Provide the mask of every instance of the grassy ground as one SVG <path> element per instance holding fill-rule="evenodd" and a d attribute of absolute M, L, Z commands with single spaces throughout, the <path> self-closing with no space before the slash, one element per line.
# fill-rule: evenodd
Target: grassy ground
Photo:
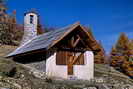
<path fill-rule="evenodd" d="M 108 79 L 111 78 L 115 80 L 117 80 L 121 82 L 121 81 L 125 81 L 123 82 L 133 84 L 133 79 L 131 79 L 127 76 L 120 72 L 114 69 L 114 68 L 107 65 L 97 64 L 95 64 L 95 74 L 94 72 L 95 75 L 93 76 L 98 77 L 107 77 Z M 110 82 L 111 82 L 111 80 L 107 80 Z"/>

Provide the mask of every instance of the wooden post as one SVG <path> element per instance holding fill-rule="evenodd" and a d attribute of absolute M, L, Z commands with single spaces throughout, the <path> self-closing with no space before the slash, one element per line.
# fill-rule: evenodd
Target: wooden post
<path fill-rule="evenodd" d="M 72 64 L 73 58 L 73 53 L 70 53 L 69 56 L 67 67 L 68 67 L 68 75 L 73 75 L 73 62 Z"/>
<path fill-rule="evenodd" d="M 73 65 L 72 64 L 68 64 L 67 68 L 68 66 L 68 75 L 73 75 Z"/>

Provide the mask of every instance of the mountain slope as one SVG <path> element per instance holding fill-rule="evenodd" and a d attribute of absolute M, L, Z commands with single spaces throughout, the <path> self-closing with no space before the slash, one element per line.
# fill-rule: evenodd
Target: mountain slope
<path fill-rule="evenodd" d="M 133 80 L 129 78 L 125 75 L 115 70 L 111 67 L 107 65 L 99 64 L 95 64 L 95 79 L 91 80 L 92 81 L 88 81 L 78 80 L 80 81 L 74 80 L 65 80 L 50 78 L 45 75 L 45 73 L 43 73 L 33 68 L 28 67 L 21 64 L 18 64 L 14 62 L 9 59 L 4 58 L 4 56 L 16 48 L 18 47 L 14 46 L 3 45 L 1 46 L 0 47 L 0 88 L 2 87 L 14 89 L 82 89 L 88 87 L 99 87 L 99 89 L 123 89 L 121 88 L 127 86 L 132 87 L 133 85 Z"/>

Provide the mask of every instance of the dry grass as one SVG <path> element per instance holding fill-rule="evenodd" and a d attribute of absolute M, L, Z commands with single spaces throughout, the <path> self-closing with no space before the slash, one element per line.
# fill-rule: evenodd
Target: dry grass
<path fill-rule="evenodd" d="M 0 45 L 0 57 L 4 57 L 5 56 L 17 48 L 17 46 L 4 45 Z"/>

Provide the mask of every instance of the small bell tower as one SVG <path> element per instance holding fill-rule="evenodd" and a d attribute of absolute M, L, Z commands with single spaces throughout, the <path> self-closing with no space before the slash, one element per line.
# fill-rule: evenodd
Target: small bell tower
<path fill-rule="evenodd" d="M 23 38 L 21 44 L 22 45 L 32 39 L 37 36 L 37 32 L 38 20 L 38 14 L 34 11 L 30 11 L 26 13 L 25 12 L 24 19 L 24 33 Z"/>

